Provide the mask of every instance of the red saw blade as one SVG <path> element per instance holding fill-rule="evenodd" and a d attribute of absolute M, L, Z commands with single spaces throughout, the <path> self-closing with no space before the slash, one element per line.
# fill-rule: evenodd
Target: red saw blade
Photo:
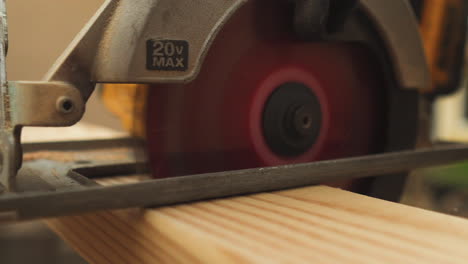
<path fill-rule="evenodd" d="M 230 20 L 218 34 L 207 55 L 197 78 L 186 85 L 168 84 L 156 85 L 150 89 L 148 98 L 147 131 L 150 161 L 155 177 L 168 177 L 182 175 L 316 161 L 375 153 L 382 150 L 385 131 L 385 88 L 379 66 L 370 51 L 364 46 L 355 43 L 321 42 L 304 42 L 294 35 L 292 28 L 292 8 L 289 1 L 248 1 Z M 298 131 L 293 130 L 299 121 Z"/>

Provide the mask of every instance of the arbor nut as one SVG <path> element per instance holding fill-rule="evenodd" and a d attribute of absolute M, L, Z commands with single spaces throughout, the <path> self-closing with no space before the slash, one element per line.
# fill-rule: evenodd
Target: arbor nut
<path fill-rule="evenodd" d="M 72 112 L 74 108 L 74 103 L 71 98 L 64 96 L 62 96 L 57 99 L 56 107 L 58 111 L 64 114 L 68 114 Z"/>

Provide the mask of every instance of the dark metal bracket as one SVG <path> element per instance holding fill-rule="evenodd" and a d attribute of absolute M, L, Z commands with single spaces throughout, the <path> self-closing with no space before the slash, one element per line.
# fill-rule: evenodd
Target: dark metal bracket
<path fill-rule="evenodd" d="M 134 183 L 120 185 L 100 186 L 91 179 L 109 176 L 115 177 L 144 174 L 147 170 L 144 161 L 139 156 L 139 149 L 130 142 L 114 141 L 110 140 L 106 142 L 94 142 L 102 148 L 93 147 L 93 142 L 64 143 L 55 145 L 68 150 L 60 154 L 60 158 L 73 155 L 69 161 L 58 161 L 53 158 L 40 158 L 45 153 L 53 152 L 52 147 L 44 143 L 45 152 L 31 152 L 39 158 L 33 159 L 26 154 L 28 158 L 18 176 L 21 192 L 0 194 L 0 221 L 14 221 L 70 215 L 101 210 L 119 209 L 137 207 L 162 206 L 194 201 L 307 186 L 335 180 L 368 177 L 388 174 L 468 160 L 468 145 L 453 145 L 427 149 L 403 151 L 367 156 L 300 164 L 183 176 L 179 177 L 138 181 Z M 114 154 L 119 151 L 125 155 L 117 155 L 115 159 L 103 162 L 99 161 L 80 165 L 75 156 L 83 153 L 87 156 L 104 157 L 110 153 Z M 25 149 L 39 150 L 37 146 L 26 146 Z"/>

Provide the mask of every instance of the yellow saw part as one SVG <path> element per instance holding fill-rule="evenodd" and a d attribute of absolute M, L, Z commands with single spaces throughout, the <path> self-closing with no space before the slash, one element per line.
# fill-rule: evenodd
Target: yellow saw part
<path fill-rule="evenodd" d="M 421 15 L 421 30 L 427 58 L 431 73 L 432 79 L 432 86 L 429 92 L 439 89 L 449 89 L 448 87 L 452 85 L 456 85 L 462 64 L 464 44 L 465 43 L 466 19 L 466 8 L 467 4 L 465 0 L 425 0 Z"/>
<path fill-rule="evenodd" d="M 146 102 L 149 85 L 137 84 L 105 84 L 103 86 L 102 99 L 106 107 L 120 119 L 124 128 L 125 129 L 134 136 L 145 138 Z"/>

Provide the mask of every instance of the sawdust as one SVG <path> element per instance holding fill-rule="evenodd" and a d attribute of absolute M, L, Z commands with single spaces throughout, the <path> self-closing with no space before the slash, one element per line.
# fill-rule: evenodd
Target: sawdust
<path fill-rule="evenodd" d="M 45 151 L 33 152 L 24 154 L 23 161 L 31 161 L 43 159 L 61 162 L 69 162 L 92 161 L 111 161 L 126 160 L 133 153 L 129 153 L 128 149 L 112 149 L 110 154 L 110 151 L 102 152 L 82 152 L 58 151 Z"/>

